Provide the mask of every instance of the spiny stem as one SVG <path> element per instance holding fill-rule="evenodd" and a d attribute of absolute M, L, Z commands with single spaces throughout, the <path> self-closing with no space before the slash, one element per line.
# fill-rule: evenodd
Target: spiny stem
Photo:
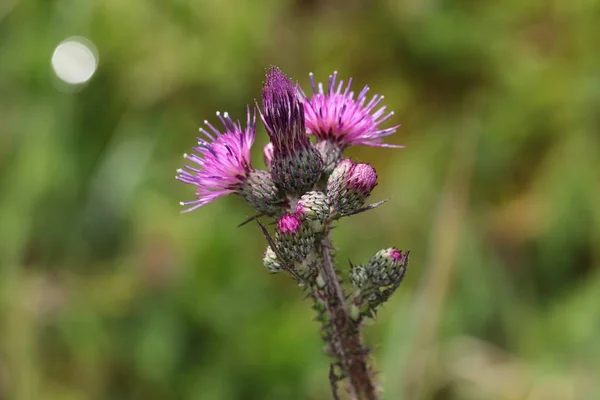
<path fill-rule="evenodd" d="M 333 331 L 329 340 L 329 347 L 339 361 L 345 376 L 347 376 L 350 384 L 350 393 L 352 398 L 358 400 L 378 400 L 379 398 L 368 364 L 368 352 L 364 347 L 361 340 L 359 326 L 349 315 L 344 294 L 339 284 L 338 278 L 331 255 L 332 246 L 329 238 L 326 233 L 321 241 L 316 244 L 320 260 L 321 275 L 324 281 L 324 289 L 321 293 L 325 294 L 324 302 L 327 310 L 328 324 Z"/>
<path fill-rule="evenodd" d="M 337 383 L 339 379 L 335 373 L 335 368 L 333 362 L 330 366 L 329 378 L 333 399 L 334 400 L 340 400 L 338 392 L 338 387 Z"/>

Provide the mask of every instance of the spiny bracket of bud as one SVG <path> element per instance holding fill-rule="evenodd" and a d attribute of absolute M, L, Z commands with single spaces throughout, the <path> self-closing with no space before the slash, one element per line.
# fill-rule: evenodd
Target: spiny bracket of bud
<path fill-rule="evenodd" d="M 363 288 L 368 285 L 369 281 L 369 275 L 365 266 L 359 265 L 351 265 L 349 272 L 349 279 L 352 284 L 359 289 Z"/>
<path fill-rule="evenodd" d="M 357 212 L 362 209 L 366 199 L 377 184 L 377 175 L 375 169 L 368 164 L 362 163 L 355 163 L 349 159 L 345 159 L 340 161 L 329 177 L 327 184 L 327 196 L 331 207 L 333 211 L 342 216 L 346 216 Z"/>
<path fill-rule="evenodd" d="M 285 214 L 277 221 L 277 228 L 275 232 L 275 242 L 284 262 L 297 263 L 303 262 L 314 249 L 314 245 L 315 237 L 311 229 L 295 214 Z"/>
<path fill-rule="evenodd" d="M 266 268 L 272 273 L 277 273 L 283 271 L 284 269 L 280 261 L 275 252 L 271 247 L 268 245 L 263 257 L 263 263 Z"/>
<path fill-rule="evenodd" d="M 351 282 L 359 291 L 354 297 L 352 304 L 355 308 L 352 313 L 355 318 L 366 316 L 373 316 L 379 307 L 388 300 L 401 283 L 405 275 L 409 258 L 409 251 L 403 252 L 393 247 L 391 248 L 383 249 L 374 254 L 366 265 L 351 265 L 349 276 Z"/>
<path fill-rule="evenodd" d="M 380 206 L 388 201 L 388 199 L 385 199 L 368 205 L 357 210 L 351 213 L 349 213 L 345 215 L 336 214 L 332 219 L 338 219 L 342 217 L 346 217 L 359 214 L 376 208 Z"/>
<path fill-rule="evenodd" d="M 252 221 L 253 221 L 265 215 L 263 213 L 259 213 L 252 216 L 250 217 L 245 220 L 237 226 L 238 228 L 243 226 Z"/>
<path fill-rule="evenodd" d="M 240 190 L 240 194 L 252 207 L 263 215 L 278 216 L 282 214 L 284 199 L 282 194 L 273 181 L 269 172 L 262 170 L 254 170 L 249 173 Z"/>
<path fill-rule="evenodd" d="M 318 153 L 312 146 L 292 153 L 282 155 L 281 157 L 274 157 L 271 170 L 274 180 L 280 188 L 287 192 L 301 194 L 311 190 L 319 179 L 322 171 L 322 161 Z"/>

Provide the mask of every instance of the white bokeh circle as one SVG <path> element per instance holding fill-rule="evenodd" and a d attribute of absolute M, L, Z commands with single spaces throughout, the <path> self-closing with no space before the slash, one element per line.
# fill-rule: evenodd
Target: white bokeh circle
<path fill-rule="evenodd" d="M 87 82 L 95 73 L 98 63 L 98 57 L 96 49 L 91 42 L 83 38 L 69 38 L 60 43 L 54 50 L 51 60 L 52 67 L 57 77 L 66 83 L 71 84 L 79 84 Z"/>

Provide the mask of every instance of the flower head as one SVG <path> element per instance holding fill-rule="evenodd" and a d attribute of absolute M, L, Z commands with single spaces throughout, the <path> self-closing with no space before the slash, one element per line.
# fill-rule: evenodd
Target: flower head
<path fill-rule="evenodd" d="M 217 115 L 224 127 L 223 134 L 206 120 L 205 123 L 210 131 L 199 128 L 204 137 L 198 137 L 198 145 L 192 154 L 184 154 L 184 158 L 192 162 L 179 170 L 176 179 L 191 185 L 197 186 L 196 193 L 197 199 L 189 202 L 182 202 L 181 205 L 190 206 L 185 212 L 190 211 L 205 205 L 224 195 L 238 191 L 252 170 L 250 159 L 250 149 L 255 139 L 255 116 L 251 116 L 249 107 L 247 113 L 247 128 L 242 129 L 241 124 L 232 120 L 227 113 L 222 114 L 217 111 Z"/>
<path fill-rule="evenodd" d="M 306 134 L 304 109 L 303 102 L 296 87 L 289 78 L 278 69 L 273 66 L 267 73 L 265 84 L 262 91 L 263 109 L 260 115 L 272 143 L 273 149 L 270 165 L 273 179 L 277 186 L 286 191 L 301 194 L 312 189 L 322 173 L 323 167 L 323 162 L 319 153 L 312 144 Z"/>
<path fill-rule="evenodd" d="M 362 207 L 372 191 L 377 184 L 377 174 L 374 168 L 368 164 L 362 163 L 355 163 L 349 159 L 345 159 L 339 162 L 329 177 L 327 184 L 327 197 L 332 210 L 343 216 L 351 214 L 357 211 Z"/>
<path fill-rule="evenodd" d="M 322 83 L 315 84 L 314 75 L 310 74 L 311 85 L 313 94 L 310 98 L 306 96 L 304 101 L 307 133 L 314 136 L 320 141 L 328 141 L 338 145 L 342 149 L 349 146 L 360 145 L 379 147 L 390 147 L 401 148 L 402 146 L 381 143 L 383 138 L 395 132 L 399 125 L 380 130 L 379 125 L 389 119 L 395 113 L 386 111 L 386 105 L 375 110 L 384 97 L 376 93 L 367 103 L 367 95 L 369 87 L 365 86 L 354 100 L 354 92 L 350 91 L 353 78 L 349 79 L 345 89 L 343 80 L 337 81 L 337 71 L 329 76 L 327 88 L 325 91 Z"/>

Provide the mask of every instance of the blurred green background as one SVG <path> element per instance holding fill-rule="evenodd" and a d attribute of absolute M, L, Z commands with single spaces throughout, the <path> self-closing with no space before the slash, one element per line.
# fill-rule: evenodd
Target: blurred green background
<path fill-rule="evenodd" d="M 348 154 L 376 166 L 381 178 L 372 200 L 391 199 L 379 209 L 341 222 L 334 236 L 341 264 L 364 261 L 381 247 L 412 249 L 410 269 L 403 286 L 366 330 L 386 399 L 504 399 L 537 400 L 600 399 L 600 0 L 557 1 L 326 0 L 2 0 L 0 12 L 0 398 L 13 400 L 138 399 L 329 399 L 328 368 L 312 310 L 289 278 L 268 274 L 260 262 L 266 242 L 254 224 L 236 228 L 252 211 L 239 199 L 231 196 L 183 216 L 178 201 L 193 199 L 193 188 L 173 179 L 205 118 L 214 122 L 217 109 L 243 119 L 246 104 L 259 97 L 265 68 L 276 64 L 307 89 L 310 70 L 322 81 L 333 71 L 355 78 L 355 90 L 367 84 L 380 93 L 402 127 L 387 142 L 407 145 L 403 150 L 354 148 Z M 87 37 L 98 48 L 98 69 L 89 83 L 72 88 L 56 78 L 49 60 L 60 41 L 75 35 Z M 254 152 L 255 165 L 261 166 L 266 135 L 261 126 Z"/>

